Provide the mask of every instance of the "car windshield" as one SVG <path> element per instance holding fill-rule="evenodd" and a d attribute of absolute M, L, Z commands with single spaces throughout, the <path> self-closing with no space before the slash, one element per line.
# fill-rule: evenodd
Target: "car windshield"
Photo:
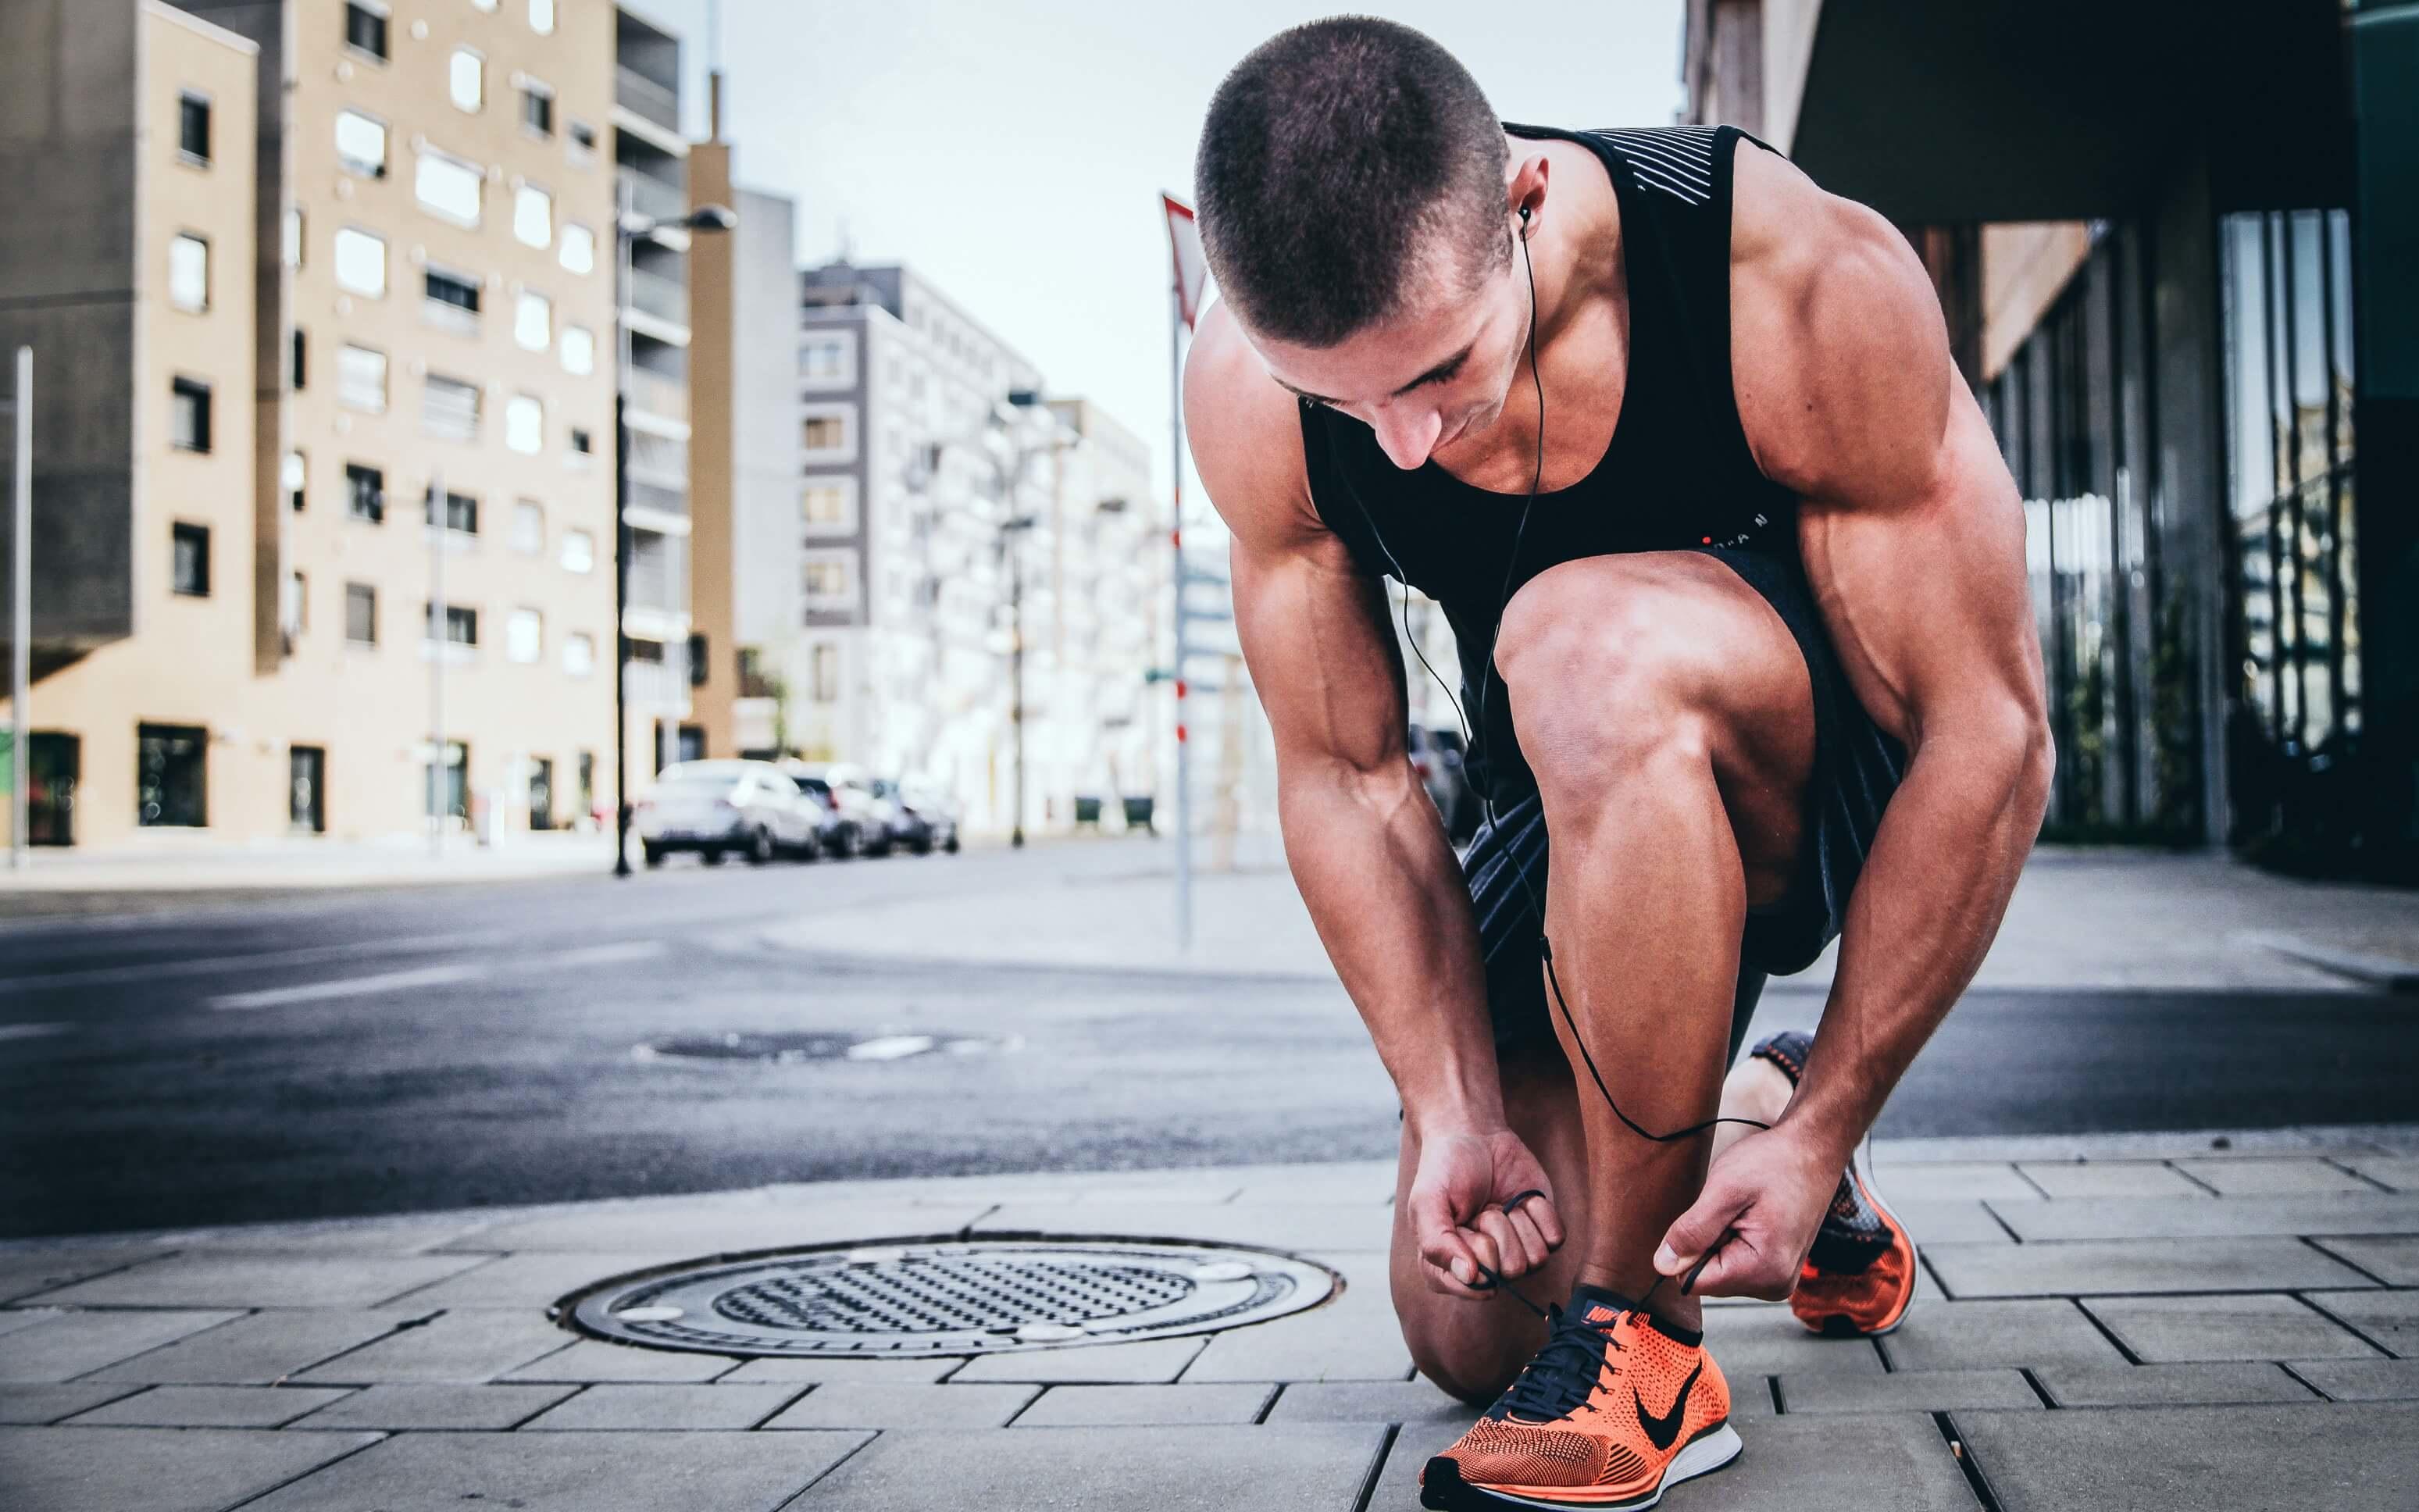
<path fill-rule="evenodd" d="M 807 793 L 819 796 L 828 794 L 830 790 L 829 785 L 824 779 L 815 777 L 795 778 L 796 784 Z"/>

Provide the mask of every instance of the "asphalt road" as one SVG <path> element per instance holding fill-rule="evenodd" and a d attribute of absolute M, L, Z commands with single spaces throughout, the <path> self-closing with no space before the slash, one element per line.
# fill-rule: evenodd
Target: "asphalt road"
<path fill-rule="evenodd" d="M 0 922 L 0 1238 L 390 1212 L 858 1177 L 1390 1156 L 1396 1137 L 1393 1092 L 1347 1000 L 1332 982 L 849 960 L 768 945 L 763 928 L 826 914 L 840 941 L 851 902 L 1055 885 L 1071 868 L 1135 866 L 1125 848 L 1106 845 L 770 869 L 673 867 L 651 875 L 386 890 L 159 907 L 136 915 Z M 1961 1004 L 1892 1101 L 1879 1132 L 1905 1135 L 2236 1127 L 2419 1119 L 2419 1021 L 2407 1000 L 2352 994 L 1980 992 Z M 725 1051 L 732 1036 L 788 1036 L 789 1060 L 660 1053 L 676 1041 Z M 1766 997 L 1762 1025 L 1811 1025 L 1822 999 L 1780 984 Z"/>

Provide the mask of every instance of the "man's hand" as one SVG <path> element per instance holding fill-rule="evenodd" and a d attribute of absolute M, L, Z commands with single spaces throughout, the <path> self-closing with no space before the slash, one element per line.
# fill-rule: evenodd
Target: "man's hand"
<path fill-rule="evenodd" d="M 1658 1273 L 1681 1280 L 1709 1249 L 1714 1253 L 1697 1277 L 1692 1293 L 1782 1300 L 1790 1295 L 1845 1166 L 1844 1157 L 1784 1126 L 1742 1136 L 1713 1164 L 1697 1201 L 1672 1224 L 1653 1261 Z"/>
<path fill-rule="evenodd" d="M 1470 1300 L 1487 1300 L 1496 1294 L 1479 1266 L 1509 1281 L 1537 1269 L 1564 1240 L 1547 1173 L 1522 1141 L 1508 1128 L 1489 1131 L 1441 1132 L 1423 1136 L 1420 1161 L 1407 1203 L 1425 1274 L 1432 1290 Z M 1508 1215 L 1503 1205 L 1525 1193 L 1541 1193 L 1518 1203 Z"/>

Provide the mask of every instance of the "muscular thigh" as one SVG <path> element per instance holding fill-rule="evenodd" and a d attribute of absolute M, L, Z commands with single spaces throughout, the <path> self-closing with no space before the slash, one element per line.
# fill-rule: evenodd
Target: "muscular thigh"
<path fill-rule="evenodd" d="M 1557 763 L 1585 763 L 1654 734 L 1640 723 L 1681 715 L 1703 732 L 1717 781 L 1739 843 L 1750 905 L 1774 901 L 1787 888 L 1802 839 L 1804 797 L 1817 754 L 1813 698 L 1804 654 L 1773 605 L 1719 558 L 1692 550 L 1584 558 L 1554 566 L 1525 584 L 1505 610 L 1496 656 L 1522 746 L 1543 784 Z"/>

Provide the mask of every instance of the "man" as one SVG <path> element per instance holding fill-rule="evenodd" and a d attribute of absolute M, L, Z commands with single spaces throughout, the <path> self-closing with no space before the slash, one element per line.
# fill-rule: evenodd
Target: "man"
<path fill-rule="evenodd" d="M 1903 239 L 1877 214 L 1826 194 L 1774 152 L 1727 128 L 1579 132 L 1501 123 L 1466 70 L 1427 38 L 1389 22 L 1343 17 L 1286 31 L 1248 55 L 1215 93 L 1196 162 L 1200 231 L 1225 300 L 1201 323 L 1183 396 L 1199 473 L 1232 531 L 1237 624 L 1278 744 L 1281 815 L 1293 875 L 1404 1103 L 1391 1281 L 1419 1369 L 1489 1412 L 1423 1475 L 1425 1504 L 1641 1506 L 1737 1453 L 1725 1381 L 1702 1345 L 1703 1294 L 1784 1297 L 1819 1332 L 1881 1333 L 1903 1316 L 1917 1281 L 1913 1245 L 1851 1158 L 1892 1087 L 1980 964 L 2039 825 L 2052 769 L 2018 500 L 1985 422 L 1952 364 L 1935 296 Z M 1488 821 L 1459 868 L 1406 757 L 1406 685 L 1381 577 L 1424 589 L 1452 621 Z M 1775 1036 L 1723 1082 L 1765 972 L 1802 970 L 1835 934 L 1842 945 L 1819 1038 Z M 1572 1303 L 1543 1323 L 1502 1300 L 1521 1281 Z"/>

